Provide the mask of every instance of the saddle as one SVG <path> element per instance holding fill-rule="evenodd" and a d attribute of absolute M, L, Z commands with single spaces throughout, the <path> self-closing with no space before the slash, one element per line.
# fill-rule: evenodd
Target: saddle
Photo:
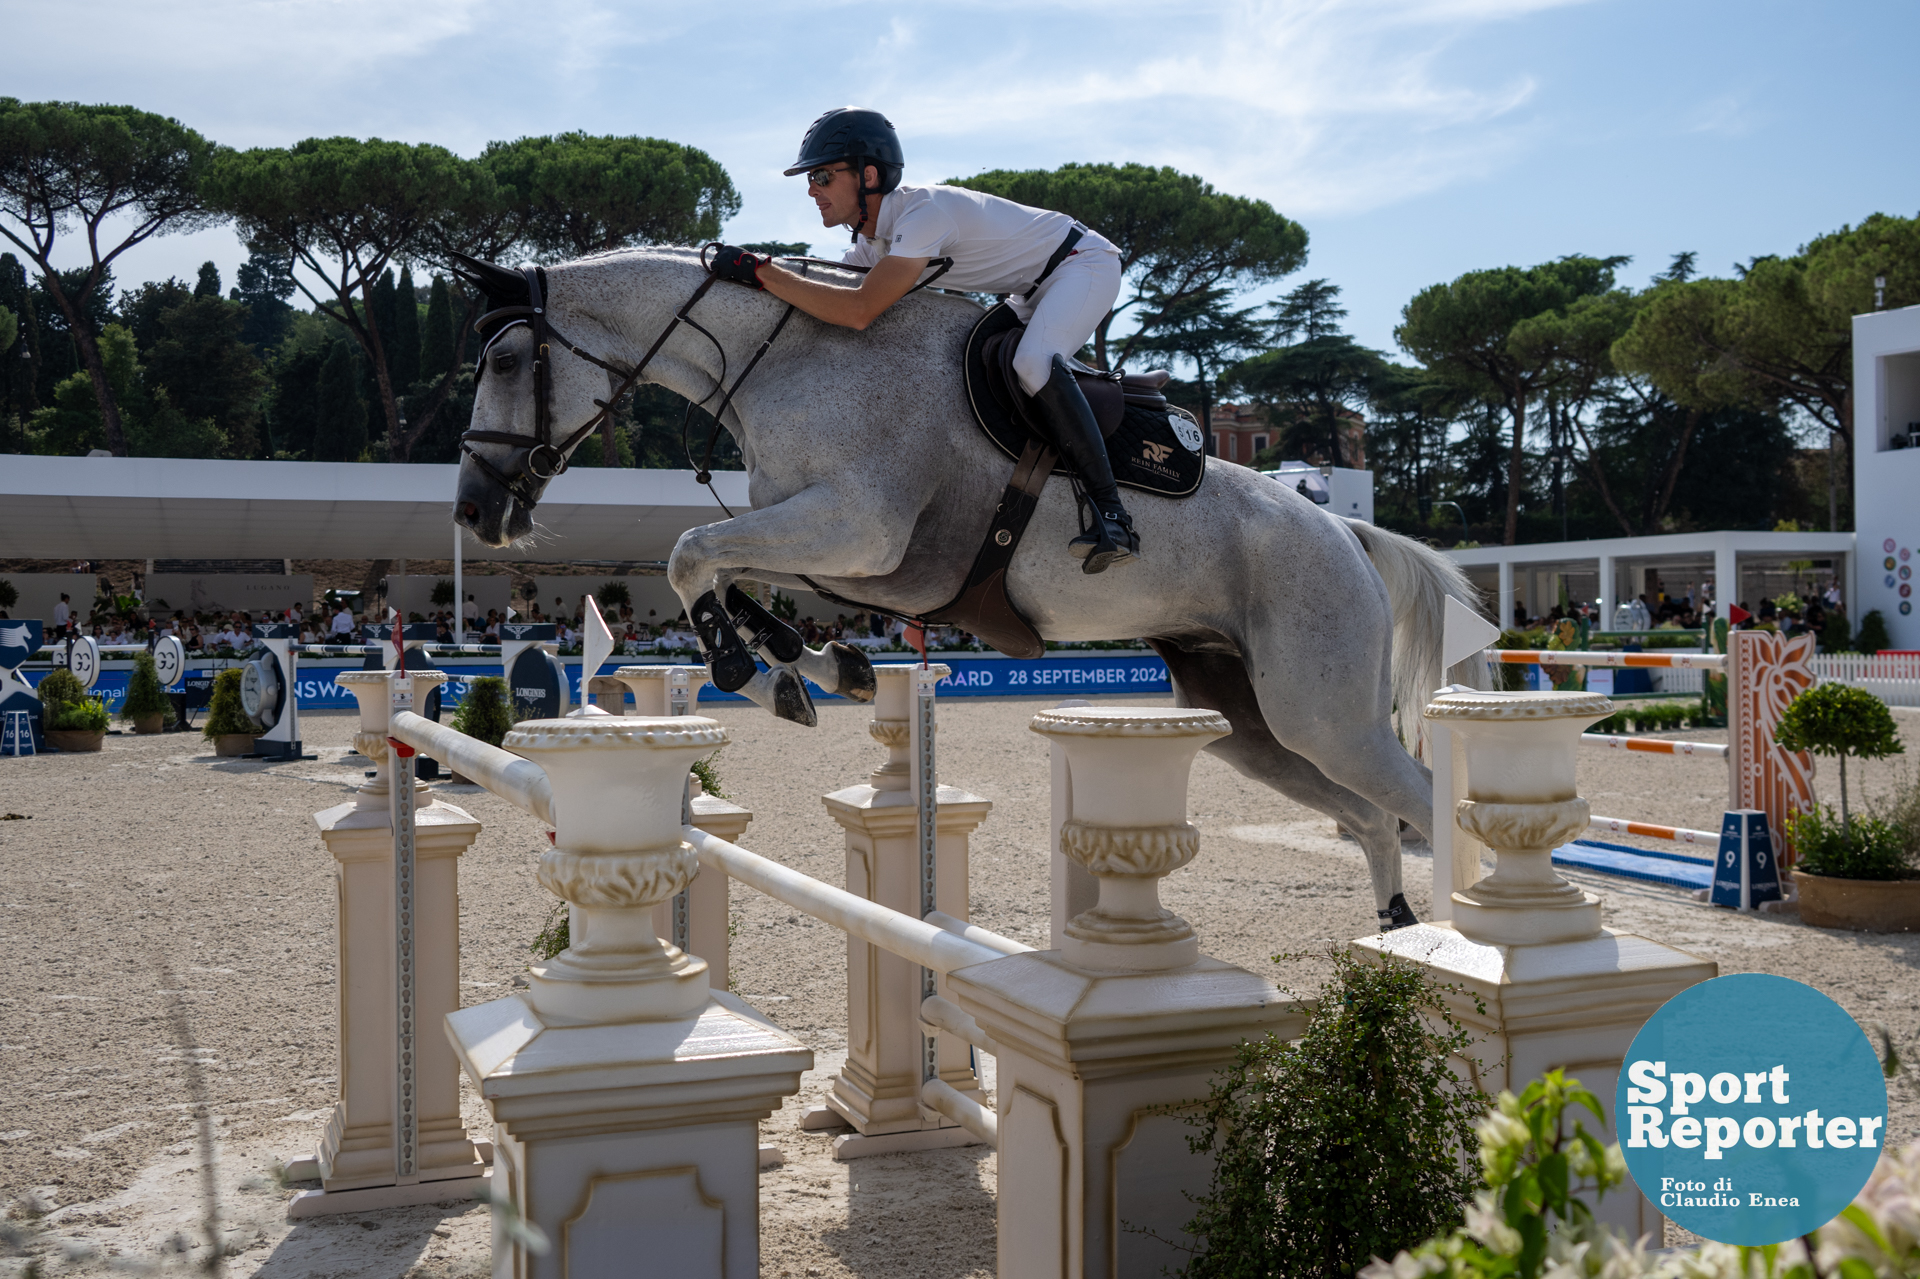
<path fill-rule="evenodd" d="M 1188 497 L 1198 489 L 1204 475 L 1204 436 L 1192 415 L 1171 406 L 1163 393 L 1171 375 L 1163 369 L 1137 374 L 1097 371 L 1075 360 L 1067 360 L 1107 442 L 1116 483 L 1145 492 L 1172 498 Z M 1077 480 L 1077 471 L 1059 460 L 1043 415 L 1022 388 L 1011 364 L 1025 330 L 1006 303 L 994 307 L 971 330 L 963 358 L 966 386 L 976 422 L 1007 456 L 1018 461 L 1035 441 L 1057 455 L 1051 470 Z"/>
<path fill-rule="evenodd" d="M 969 334 L 962 361 L 971 408 L 982 429 L 1017 464 L 967 578 L 956 598 L 925 616 L 928 622 L 962 627 L 1009 657 L 1032 659 L 1045 653 L 1044 641 L 1006 594 L 1007 571 L 1048 478 L 1057 473 L 1077 481 L 1078 474 L 1062 460 L 1049 435 L 1044 416 L 1021 388 L 1011 363 L 1025 329 L 1004 302 L 988 311 Z M 1163 392 L 1171 375 L 1163 369 L 1136 375 L 1105 373 L 1068 361 L 1106 441 L 1115 479 L 1124 486 L 1170 498 L 1184 498 L 1197 491 L 1205 474 L 1204 436 L 1192 416 L 1170 405 Z"/>

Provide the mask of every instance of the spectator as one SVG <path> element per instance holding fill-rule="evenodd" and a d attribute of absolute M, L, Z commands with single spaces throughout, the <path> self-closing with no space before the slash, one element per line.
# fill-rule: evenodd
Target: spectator
<path fill-rule="evenodd" d="M 348 642 L 353 629 L 353 616 L 343 602 L 338 606 L 330 624 L 329 633 L 336 638 L 335 642 L 342 643 Z"/>
<path fill-rule="evenodd" d="M 53 614 L 53 624 L 56 631 L 64 631 L 72 619 L 73 612 L 70 603 L 70 596 L 65 593 L 61 593 Z"/>

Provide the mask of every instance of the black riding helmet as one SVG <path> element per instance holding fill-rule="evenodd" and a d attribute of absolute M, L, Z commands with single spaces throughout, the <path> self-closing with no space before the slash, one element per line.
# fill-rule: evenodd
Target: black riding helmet
<path fill-rule="evenodd" d="M 851 107 L 830 110 L 815 120 L 804 137 L 795 164 L 784 171 L 784 176 L 794 176 L 824 165 L 845 161 L 852 165 L 860 186 L 860 222 L 865 222 L 867 194 L 884 195 L 898 187 L 904 168 L 904 153 L 893 125 L 877 111 Z M 865 186 L 864 169 L 870 163 L 878 169 L 879 185 L 872 187 Z"/>

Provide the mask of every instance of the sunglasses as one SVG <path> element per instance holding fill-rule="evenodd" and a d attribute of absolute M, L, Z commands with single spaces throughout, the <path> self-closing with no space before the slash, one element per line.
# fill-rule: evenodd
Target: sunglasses
<path fill-rule="evenodd" d="M 830 185 L 836 175 L 852 171 L 844 166 L 839 167 L 823 167 L 811 170 L 806 175 L 808 185 L 813 188 L 824 188 Z"/>

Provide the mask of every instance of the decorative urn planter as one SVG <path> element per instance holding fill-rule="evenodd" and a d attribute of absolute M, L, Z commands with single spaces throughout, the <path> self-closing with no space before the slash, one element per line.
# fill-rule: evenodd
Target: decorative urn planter
<path fill-rule="evenodd" d="M 1615 709 L 1606 697 L 1586 692 L 1465 692 L 1439 693 L 1425 709 L 1424 718 L 1450 727 L 1464 743 L 1468 770 L 1468 796 L 1456 807 L 1457 824 L 1496 853 L 1496 871 L 1452 896 L 1454 927 L 1470 939 L 1496 945 L 1527 945 L 1572 941 L 1600 935 L 1600 899 L 1564 881 L 1552 868 L 1551 853 L 1559 844 L 1587 829 L 1590 805 L 1575 790 L 1575 760 L 1580 733 Z"/>
<path fill-rule="evenodd" d="M 1920 931 L 1920 878 L 1897 880 L 1859 880 L 1809 874 L 1795 869 L 1791 873 L 1797 889 L 1800 918 L 1815 927 L 1887 933 Z"/>
<path fill-rule="evenodd" d="M 151 735 L 163 733 L 165 725 L 165 712 L 157 712 L 150 714 L 134 717 L 130 722 L 133 732 L 139 735 Z"/>
<path fill-rule="evenodd" d="M 104 730 L 45 730 L 44 737 L 49 745 L 62 752 L 96 752 L 102 749 L 106 734 Z"/>
<path fill-rule="evenodd" d="M 235 757 L 246 755 L 252 751 L 254 738 L 252 734 L 223 734 L 214 738 L 215 751 L 218 756 Z"/>

